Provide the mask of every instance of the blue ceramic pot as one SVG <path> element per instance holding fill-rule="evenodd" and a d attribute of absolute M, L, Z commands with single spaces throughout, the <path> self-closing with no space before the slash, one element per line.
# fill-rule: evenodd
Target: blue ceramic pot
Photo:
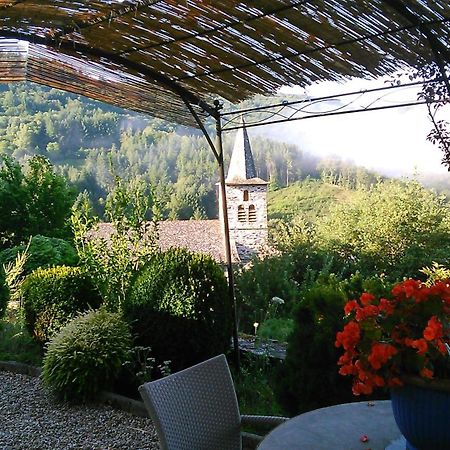
<path fill-rule="evenodd" d="M 393 412 L 397 425 L 407 441 L 407 450 L 450 450 L 450 381 L 446 380 L 439 382 L 428 383 L 422 380 L 409 379 L 403 386 L 391 390 L 391 396 Z"/>

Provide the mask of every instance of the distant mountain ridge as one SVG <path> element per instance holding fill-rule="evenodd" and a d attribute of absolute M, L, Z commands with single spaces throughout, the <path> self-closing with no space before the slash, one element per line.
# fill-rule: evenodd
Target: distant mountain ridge
<path fill-rule="evenodd" d="M 159 200 L 164 217 L 181 219 L 217 217 L 215 184 L 218 180 L 216 163 L 206 141 L 199 131 L 120 109 L 75 95 L 29 83 L 0 84 L 0 154 L 10 155 L 23 162 L 32 154 L 44 154 L 79 191 L 88 190 L 97 213 L 102 214 L 104 201 L 115 174 L 125 177 L 140 177 L 152 185 Z M 331 183 L 355 183 L 357 179 L 375 180 L 377 175 L 363 168 L 354 166 L 336 158 L 320 159 L 303 151 L 297 146 L 270 140 L 250 134 L 258 177 L 269 181 L 271 190 L 291 185 L 307 178 L 327 180 Z M 225 133 L 224 140 L 226 159 L 230 155 L 235 133 Z M 245 107 L 264 104 L 268 98 L 258 97 L 245 102 Z M 439 188 L 450 190 L 450 183 L 441 182 Z M 286 193 L 274 194 L 274 198 L 280 197 Z"/>

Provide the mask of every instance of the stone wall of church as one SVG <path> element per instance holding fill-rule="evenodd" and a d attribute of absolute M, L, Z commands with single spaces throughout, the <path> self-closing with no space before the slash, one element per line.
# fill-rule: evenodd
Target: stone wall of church
<path fill-rule="evenodd" d="M 236 246 L 239 256 L 242 261 L 245 261 L 249 259 L 259 252 L 266 243 L 267 245 L 268 236 L 268 232 L 267 227 L 266 229 L 252 230 L 236 230 L 230 233 L 236 244 Z"/>
<path fill-rule="evenodd" d="M 226 185 L 227 197 L 227 206 L 230 232 L 230 236 L 235 242 L 240 257 L 244 260 L 248 259 L 260 250 L 267 242 L 268 237 L 267 222 L 267 185 L 254 185 L 245 184 L 241 185 Z M 221 214 L 221 204 L 219 210 Z"/>

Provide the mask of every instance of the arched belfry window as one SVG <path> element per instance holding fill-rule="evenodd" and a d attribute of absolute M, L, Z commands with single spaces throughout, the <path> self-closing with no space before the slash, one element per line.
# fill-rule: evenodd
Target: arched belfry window
<path fill-rule="evenodd" d="M 244 190 L 243 195 L 243 201 L 248 201 L 249 199 L 249 194 L 248 190 Z"/>
<path fill-rule="evenodd" d="M 239 205 L 238 208 L 238 221 L 241 222 L 245 222 L 246 217 L 245 216 L 245 210 L 243 205 Z"/>
<path fill-rule="evenodd" d="M 255 205 L 251 204 L 249 207 L 248 215 L 249 221 L 250 222 L 256 222 L 256 212 Z"/>

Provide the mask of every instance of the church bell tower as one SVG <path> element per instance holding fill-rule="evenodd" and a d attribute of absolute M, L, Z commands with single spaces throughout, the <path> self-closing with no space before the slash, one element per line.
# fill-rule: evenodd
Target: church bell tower
<path fill-rule="evenodd" d="M 241 261 L 246 261 L 259 252 L 267 243 L 268 236 L 267 213 L 267 182 L 257 177 L 255 166 L 250 143 L 244 121 L 242 118 L 242 127 L 237 132 L 227 177 L 225 183 L 228 216 L 231 240 L 234 240 Z M 219 205 L 220 216 L 222 216 L 222 209 Z"/>

